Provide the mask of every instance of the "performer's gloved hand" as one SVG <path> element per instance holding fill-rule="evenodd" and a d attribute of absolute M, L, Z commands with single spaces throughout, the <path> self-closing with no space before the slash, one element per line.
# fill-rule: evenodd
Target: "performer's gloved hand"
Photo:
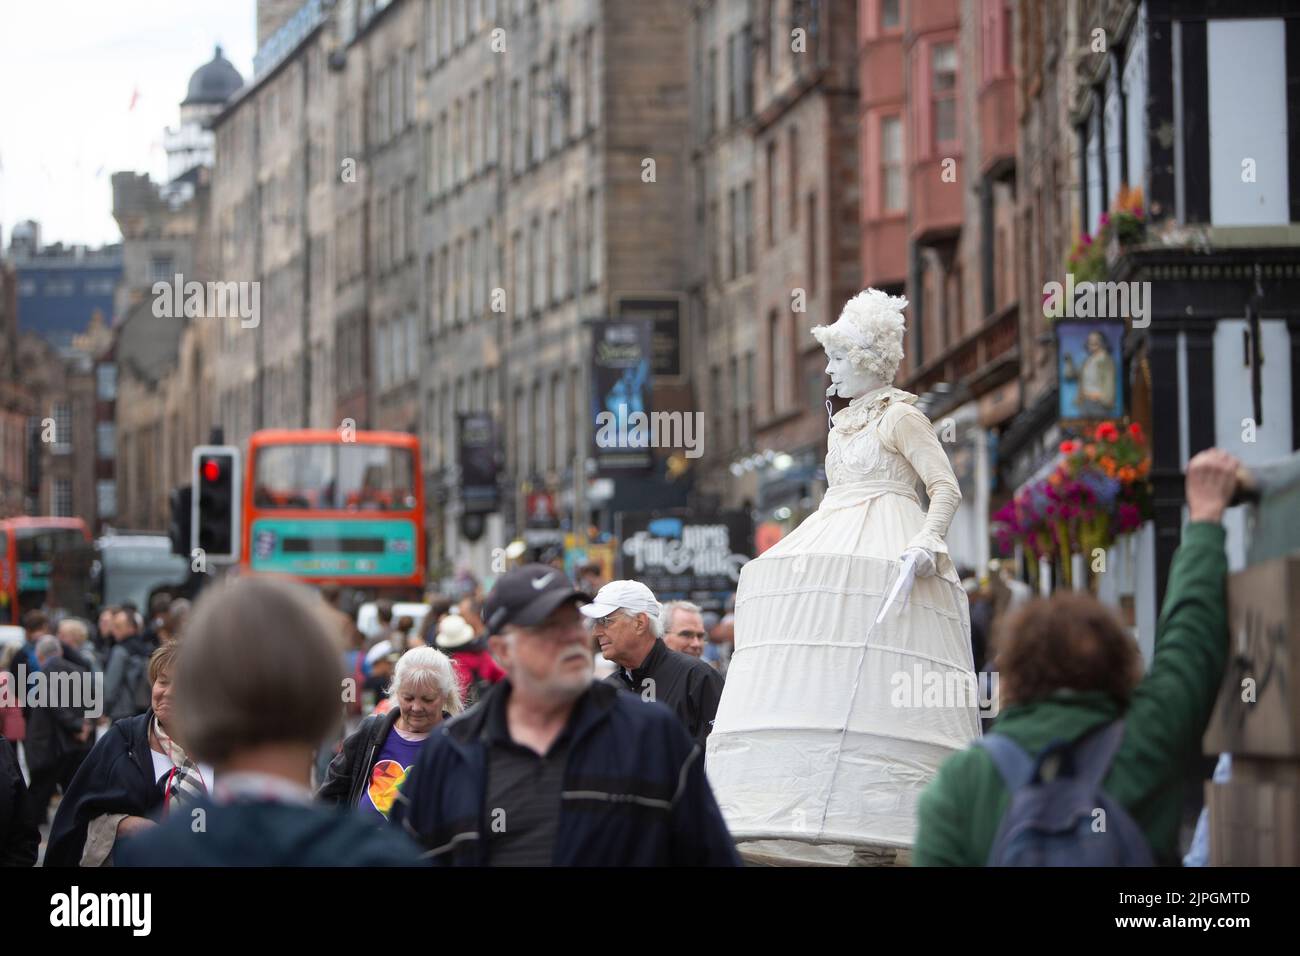
<path fill-rule="evenodd" d="M 919 547 L 913 547 L 905 550 L 899 560 L 906 560 L 911 556 L 916 556 L 915 573 L 918 578 L 932 576 L 937 573 L 937 566 L 933 555 L 929 550 Z"/>

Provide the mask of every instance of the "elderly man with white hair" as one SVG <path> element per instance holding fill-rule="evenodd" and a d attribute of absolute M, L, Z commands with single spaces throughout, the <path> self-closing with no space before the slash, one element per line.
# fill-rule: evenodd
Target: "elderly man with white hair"
<path fill-rule="evenodd" d="M 664 610 L 648 587 L 637 581 L 619 580 L 603 586 L 591 602 L 580 609 L 582 614 L 593 620 L 593 632 L 605 657 L 619 667 L 605 682 L 640 695 L 643 700 L 661 702 L 676 714 L 693 740 L 703 746 L 712 728 L 724 682 L 717 671 L 699 658 L 670 649 L 664 641 Z"/>
<path fill-rule="evenodd" d="M 59 787 L 66 790 L 92 744 L 90 723 L 86 718 L 85 704 L 92 702 L 84 699 L 82 676 L 87 670 L 65 658 L 63 645 L 56 636 L 46 633 L 38 639 L 35 650 L 38 662 L 46 678 L 46 698 L 41 705 L 28 708 L 25 748 L 31 778 L 29 801 L 32 822 L 39 827 L 46 822 L 49 801 Z"/>
<path fill-rule="evenodd" d="M 663 638 L 666 645 L 672 650 L 698 658 L 702 658 L 705 645 L 708 640 L 708 633 L 705 628 L 702 609 L 699 605 L 683 600 L 664 602 L 662 609 L 664 624 Z"/>

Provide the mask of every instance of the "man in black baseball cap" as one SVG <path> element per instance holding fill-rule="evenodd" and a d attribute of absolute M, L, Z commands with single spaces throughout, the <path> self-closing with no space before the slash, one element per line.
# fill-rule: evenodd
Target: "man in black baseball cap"
<path fill-rule="evenodd" d="M 500 578 L 484 603 L 483 618 L 490 635 L 500 634 L 507 626 L 534 627 L 540 624 L 556 609 L 571 602 L 585 602 L 588 598 L 573 587 L 563 572 L 544 564 L 530 564 L 511 570 Z"/>
<path fill-rule="evenodd" d="M 593 642 L 577 605 L 586 600 L 558 569 L 534 563 L 503 574 L 483 605 L 491 652 L 507 674 L 472 708 L 426 741 L 395 799 L 389 819 L 423 844 L 432 863 L 444 865 L 628 865 L 739 864 L 737 855 L 703 772 L 703 750 L 691 741 L 672 712 L 605 683 L 593 682 Z"/>

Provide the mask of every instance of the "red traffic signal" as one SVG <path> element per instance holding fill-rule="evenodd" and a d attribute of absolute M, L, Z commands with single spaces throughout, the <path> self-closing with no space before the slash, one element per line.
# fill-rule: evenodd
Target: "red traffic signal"
<path fill-rule="evenodd" d="M 214 459 L 209 458 L 203 462 L 202 469 L 202 475 L 205 481 L 210 482 L 217 482 L 221 476 L 221 471 L 219 463 Z"/>

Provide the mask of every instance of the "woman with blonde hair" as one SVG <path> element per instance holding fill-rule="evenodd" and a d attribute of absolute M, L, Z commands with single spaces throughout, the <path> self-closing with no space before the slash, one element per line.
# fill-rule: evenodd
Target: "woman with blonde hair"
<path fill-rule="evenodd" d="M 45 858 L 46 866 L 99 866 L 111 864 L 119 839 L 153 828 L 164 816 L 195 804 L 214 784 L 214 771 L 211 764 L 198 762 L 181 742 L 175 719 L 173 680 L 180 646 L 172 641 L 154 651 L 148 663 L 148 678 L 151 689 L 150 709 L 142 714 L 118 720 L 95 744 L 70 783 L 56 813 Z"/>
<path fill-rule="evenodd" d="M 393 705 L 388 712 L 367 717 L 343 743 L 342 749 L 330 764 L 326 778 L 317 794 L 320 799 L 360 809 L 377 823 L 386 821 L 394 796 L 425 740 L 446 720 L 464 711 L 461 692 L 451 660 L 438 649 L 425 646 L 409 650 L 398 660 L 388 696 Z"/>

